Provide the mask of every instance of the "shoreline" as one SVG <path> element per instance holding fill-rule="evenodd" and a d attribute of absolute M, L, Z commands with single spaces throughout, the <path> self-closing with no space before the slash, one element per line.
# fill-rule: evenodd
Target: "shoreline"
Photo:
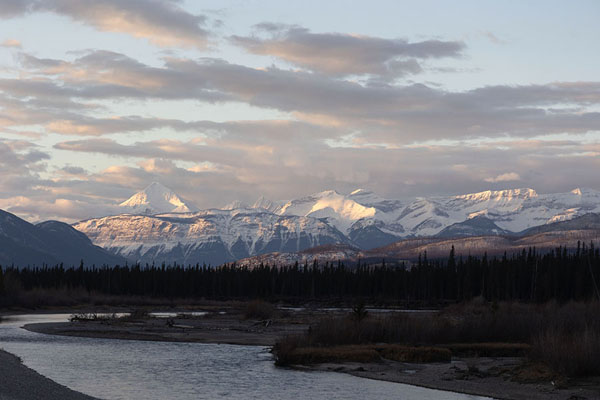
<path fill-rule="evenodd" d="M 101 339 L 134 340 L 144 341 L 163 342 L 197 343 L 216 344 L 223 344 L 249 346 L 272 346 L 274 342 L 273 338 L 266 338 L 259 335 L 246 335 L 246 337 L 223 337 L 218 334 L 213 336 L 211 335 L 180 337 L 138 332 L 118 331 L 106 332 L 95 330 L 88 330 L 78 329 L 74 330 L 64 329 L 64 324 L 70 323 L 33 323 L 24 325 L 22 328 L 31 332 L 51 335 L 81 337 Z"/>
<path fill-rule="evenodd" d="M 419 386 L 431 389 L 488 397 L 505 400 L 531 400 L 600 399 L 600 383 L 597 379 L 577 386 L 565 387 L 539 377 L 531 382 L 513 380 L 516 371 L 522 363 L 522 357 L 483 357 L 473 358 L 453 357 L 451 363 L 427 363 L 417 364 L 392 361 L 384 359 L 377 363 L 327 363 L 311 365 L 296 365 L 289 367 L 303 371 L 321 371 L 345 373 L 357 377 Z M 191 325 L 183 329 L 165 328 L 162 319 L 153 319 L 155 332 L 148 331 L 148 326 L 135 322 L 111 324 L 99 321 L 27 324 L 24 328 L 37 333 L 109 339 L 160 341 L 246 345 L 271 346 L 277 338 L 290 331 L 285 324 L 273 324 L 270 328 L 256 327 L 254 321 L 241 321 L 234 317 L 220 317 L 219 329 L 214 329 L 215 321 L 210 318 L 197 318 L 195 328 Z M 304 324 L 298 324 L 293 331 L 304 330 Z M 229 329 L 225 328 L 229 324 L 235 324 Z"/>
<path fill-rule="evenodd" d="M 307 321 L 302 318 L 292 318 L 254 319 L 246 318 L 239 312 L 213 313 L 209 315 L 197 316 L 192 316 L 181 313 L 173 317 L 154 317 L 146 315 L 116 318 L 103 318 L 65 322 L 41 322 L 26 324 L 23 328 L 32 332 L 57 335 L 112 339 L 153 341 L 207 343 L 264 346 L 273 346 L 277 340 L 288 335 L 302 334 L 308 327 Z"/>
<path fill-rule="evenodd" d="M 42 375 L 25 365 L 19 357 L 0 348 L 0 399 L 5 400 L 98 400 L 95 398 L 73 390 L 50 379 Z"/>
<path fill-rule="evenodd" d="M 485 376 L 470 375 L 468 371 L 470 367 L 486 364 L 492 368 L 513 367 L 520 362 L 520 358 L 456 358 L 450 363 L 411 364 L 385 360 L 380 363 L 326 363 L 308 366 L 304 365 L 294 365 L 289 368 L 305 371 L 321 371 L 345 373 L 357 377 L 422 387 L 430 389 L 492 398 L 499 400 L 533 400 L 600 399 L 600 392 L 592 389 L 572 388 L 558 388 L 550 382 L 540 383 L 527 383 L 511 381 L 505 376 Z"/>

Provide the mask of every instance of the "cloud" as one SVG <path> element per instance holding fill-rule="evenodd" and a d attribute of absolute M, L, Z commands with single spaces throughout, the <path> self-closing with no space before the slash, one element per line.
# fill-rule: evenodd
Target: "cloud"
<path fill-rule="evenodd" d="M 261 193 L 272 199 L 292 198 L 331 188 L 344 192 L 364 187 L 390 197 L 457 194 L 512 187 L 509 178 L 520 178 L 519 186 L 531 186 L 541 193 L 571 190 L 573 185 L 572 177 L 577 175 L 577 186 L 595 187 L 597 183 L 596 171 L 600 166 L 598 141 L 534 139 L 483 141 L 478 143 L 460 142 L 441 145 L 419 145 L 390 148 L 374 146 L 342 147 L 333 148 L 319 140 L 302 140 L 302 132 L 311 126 L 272 123 L 270 132 L 255 136 L 253 131 L 269 130 L 269 123 L 260 122 L 217 124 L 211 128 L 220 130 L 219 137 L 207 136 L 189 140 L 166 139 L 141 141 L 129 144 L 106 138 L 60 142 L 56 149 L 81 154 L 90 153 L 107 155 L 114 161 L 110 167 L 94 172 L 67 164 L 54 171 L 47 171 L 48 155 L 28 141 L 11 141 L 0 147 L 1 168 L 4 173 L 0 178 L 0 207 L 32 220 L 55 218 L 71 221 L 118 212 L 116 205 L 154 180 L 164 182 L 186 198 L 203 208 L 219 206 L 238 199 L 251 204 Z M 291 141 L 270 139 L 278 133 L 276 127 L 296 129 Z M 73 159 L 58 153 L 53 161 Z M 507 164 L 511 165 L 512 171 L 500 174 Z M 42 178 L 42 173 L 52 176 L 51 180 Z"/>
<path fill-rule="evenodd" d="M 487 31 L 481 31 L 480 34 L 491 42 L 495 44 L 506 44 L 507 42 L 499 37 L 495 34 L 493 32 Z"/>
<path fill-rule="evenodd" d="M 124 33 L 134 37 L 147 39 L 153 44 L 164 47 L 171 46 L 193 47 L 203 49 L 207 47 L 210 35 L 206 27 L 207 20 L 205 16 L 191 14 L 180 7 L 177 1 L 167 0 L 130 0 L 124 1 L 114 0 L 5 0 L 0 8 L 0 16 L 11 17 L 36 12 L 50 12 L 68 17 L 76 21 L 89 25 L 100 31 Z"/>
<path fill-rule="evenodd" d="M 568 190 L 572 183 L 569 174 L 576 173 L 580 183 L 594 187 L 594 172 L 599 163 L 592 151 L 598 151 L 598 145 L 584 145 L 575 141 L 568 143 L 560 141 L 520 141 L 514 144 L 505 141 L 505 150 L 498 149 L 498 143 L 470 144 L 462 143 L 440 146 L 421 146 L 391 149 L 379 147 L 335 148 L 315 141 L 290 144 L 283 142 L 269 142 L 269 150 L 246 141 L 242 137 L 225 135 L 223 141 L 215 141 L 214 146 L 192 141 L 151 141 L 125 145 L 112 141 L 98 139 L 61 143 L 58 147 L 69 151 L 100 153 L 126 160 L 137 159 L 135 168 L 118 168 L 111 172 L 111 179 L 139 181 L 141 186 L 145 176 L 148 180 L 155 174 L 181 183 L 190 176 L 202 182 L 203 173 L 208 173 L 216 189 L 211 194 L 202 189 L 186 196 L 201 206 L 218 206 L 222 200 L 240 199 L 250 203 L 260 193 L 276 198 L 287 198 L 329 188 L 350 192 L 358 186 L 366 186 L 385 195 L 398 196 L 414 193 L 443 194 L 457 194 L 490 189 L 504 189 L 507 183 L 518 180 L 542 192 Z M 217 176 L 227 182 L 237 182 L 239 188 L 237 196 L 222 198 Z M 507 162 L 514 166 L 514 171 L 495 175 Z M 176 166 L 177 162 L 193 163 L 193 167 Z M 209 168 L 194 167 L 204 162 Z M 233 193 L 228 183 L 225 191 Z M 177 172 L 178 178 L 170 178 Z M 398 182 L 412 182 L 407 185 Z"/>
<path fill-rule="evenodd" d="M 453 92 L 421 84 L 372 86 L 303 71 L 292 71 L 276 68 L 256 69 L 216 59 L 167 59 L 162 67 L 150 66 L 118 53 L 94 50 L 72 61 L 38 59 L 30 56 L 22 57 L 22 64 L 35 79 L 0 79 L 0 89 L 12 98 L 27 99 L 25 113 L 46 124 L 57 133 L 95 135 L 112 132 L 168 126 L 186 126 L 182 122 L 124 116 L 110 120 L 82 116 L 80 111 L 63 116 L 71 106 L 50 112 L 53 101 L 69 105 L 81 104 L 80 99 L 91 101 L 105 99 L 159 99 L 178 100 L 189 99 L 213 103 L 239 102 L 262 108 L 279 110 L 307 123 L 356 134 L 365 143 L 402 144 L 430 139 L 447 139 L 508 136 L 525 137 L 554 133 L 577 133 L 597 130 L 600 125 L 600 113 L 594 110 L 600 102 L 600 82 L 556 82 L 545 84 L 513 86 L 507 85 L 488 86 L 461 92 Z M 7 122 L 14 118 L 14 113 L 5 113 Z M 37 107 L 33 100 L 44 103 Z"/>
<path fill-rule="evenodd" d="M 67 166 L 61 168 L 59 171 L 68 175 L 73 176 L 80 176 L 87 175 L 87 173 L 85 169 L 80 167 L 67 165 Z"/>
<path fill-rule="evenodd" d="M 0 17 L 6 17 L 10 18 L 13 17 L 18 16 L 27 12 L 30 10 L 33 2 L 25 0 L 3 0 L 0 6 Z"/>
<path fill-rule="evenodd" d="M 291 198 L 331 188 L 348 193 L 360 185 L 390 197 L 457 194 L 510 187 L 515 184 L 534 187 L 539 193 L 570 190 L 575 175 L 579 186 L 597 187 L 600 147 L 600 82 L 556 82 L 522 85 L 490 85 L 468 90 L 447 90 L 441 85 L 413 83 L 397 79 L 435 68 L 446 57 L 465 60 L 466 45 L 460 41 L 389 39 L 341 33 L 315 33 L 304 28 L 262 23 L 252 35 L 229 37 L 230 41 L 251 53 L 271 57 L 268 67 L 251 67 L 216 58 L 182 58 L 177 50 L 165 49 L 153 63 L 109 50 L 70 51 L 63 57 L 40 57 L 12 49 L 14 64 L 0 79 L 0 134 L 25 140 L 0 140 L 0 207 L 33 220 L 56 218 L 70 221 L 117 212 L 116 205 L 154 180 L 162 182 L 201 207 L 216 207 L 237 199 L 251 204 L 260 193 L 274 199 Z M 24 0 L 2 2 L 0 15 L 6 18 L 40 12 L 53 12 L 103 31 L 120 32 L 152 41 L 155 45 L 205 48 L 211 38 L 208 19 L 186 12 L 178 1 L 127 1 Z M 235 120 L 238 115 L 220 112 L 233 120 L 224 122 L 172 117 L 183 113 L 177 107 L 183 102 L 201 107 L 210 103 L 213 110 L 226 103 L 228 111 L 241 104 L 261 109 L 252 119 L 265 110 L 279 119 L 253 121 Z M 168 106 L 160 110 L 157 99 Z"/>
<path fill-rule="evenodd" d="M 462 42 L 433 40 L 410 42 L 405 39 L 387 39 L 367 36 L 338 33 L 313 33 L 304 27 L 272 24 L 267 23 L 255 26 L 259 32 L 268 34 L 266 38 L 258 36 L 232 36 L 229 41 L 254 54 L 273 56 L 305 69 L 333 76 L 364 75 L 373 75 L 391 80 L 403 75 L 419 73 L 423 69 L 419 60 L 447 57 L 459 57 L 466 46 Z"/>
<path fill-rule="evenodd" d="M 19 40 L 13 39 L 5 39 L 1 44 L 2 47 L 17 48 L 21 48 L 21 43 Z"/>
<path fill-rule="evenodd" d="M 522 179 L 521 178 L 518 173 L 512 172 L 508 173 L 501 174 L 495 177 L 485 178 L 484 180 L 491 183 L 502 182 L 518 181 Z"/>

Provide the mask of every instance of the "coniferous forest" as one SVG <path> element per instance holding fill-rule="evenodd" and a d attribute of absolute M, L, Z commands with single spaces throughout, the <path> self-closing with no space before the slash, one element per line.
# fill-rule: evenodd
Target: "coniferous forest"
<path fill-rule="evenodd" d="M 254 268 L 239 267 L 234 264 L 228 264 L 221 267 L 169 265 L 154 266 L 148 265 L 89 267 L 66 268 L 61 265 L 23 268 L 3 267 L 0 276 L 0 290 L 5 298 L 16 284 L 24 292 L 37 289 L 56 290 L 81 290 L 108 295 L 153 297 L 158 298 L 204 298 L 208 299 L 261 298 L 273 300 L 282 299 L 350 299 L 358 297 L 393 302 L 439 303 L 465 301 L 478 297 L 491 301 L 561 302 L 600 299 L 600 251 L 592 245 L 581 244 L 575 252 L 569 252 L 563 247 L 545 254 L 539 254 L 533 249 L 509 256 L 497 257 L 464 257 L 455 255 L 453 248 L 446 260 L 429 260 L 425 253 L 412 265 L 386 263 L 384 259 L 375 266 L 361 263 L 350 266 L 340 262 L 320 264 L 281 266 L 260 265 Z"/>

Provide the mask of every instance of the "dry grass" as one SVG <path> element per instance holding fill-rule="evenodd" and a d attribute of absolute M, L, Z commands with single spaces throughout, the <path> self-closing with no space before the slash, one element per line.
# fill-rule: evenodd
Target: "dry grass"
<path fill-rule="evenodd" d="M 289 337 L 277 343 L 273 349 L 277 365 L 303 365 L 323 363 L 333 363 L 352 362 L 367 363 L 378 362 L 383 358 L 396 361 L 412 363 L 451 362 L 451 351 L 445 348 L 427 347 L 415 347 L 396 345 L 345 345 L 328 347 L 310 346 L 304 346 L 301 337 Z"/>
<path fill-rule="evenodd" d="M 534 338 L 532 355 L 534 359 L 540 360 L 548 365 L 556 371 L 569 376 L 595 376 L 600 375 L 600 332 L 589 329 L 581 331 L 547 331 L 540 334 Z"/>
<path fill-rule="evenodd" d="M 528 355 L 531 349 L 531 345 L 524 343 L 498 343 L 495 342 L 491 343 L 455 343 L 441 346 L 451 351 L 453 355 L 457 356 L 476 357 L 522 357 Z"/>
<path fill-rule="evenodd" d="M 510 303 L 489 304 L 479 300 L 466 304 L 453 306 L 434 314 L 394 314 L 382 316 L 370 315 L 361 320 L 351 317 L 327 317 L 313 324 L 305 335 L 288 342 L 280 348 L 283 359 L 298 348 L 327 348 L 343 346 L 383 344 L 400 346 L 395 351 L 389 350 L 385 354 L 381 345 L 379 353 L 382 357 L 406 361 L 418 361 L 423 353 L 423 361 L 428 359 L 426 348 L 443 349 L 446 355 L 438 353 L 442 360 L 450 351 L 452 355 L 483 357 L 518 357 L 527 356 L 532 362 L 540 362 L 548 366 L 556 373 L 569 376 L 600 375 L 600 303 L 578 303 L 534 305 Z M 407 348 L 420 349 L 416 351 L 402 351 Z"/>
<path fill-rule="evenodd" d="M 294 349 L 283 357 L 279 353 L 278 360 L 278 365 L 301 364 L 306 365 L 330 362 L 334 363 L 349 362 L 354 362 L 365 363 L 376 362 L 380 360 L 380 355 L 375 349 L 363 346 L 356 345 L 352 346 L 318 347 L 303 347 Z M 285 359 L 285 363 L 281 362 Z"/>
<path fill-rule="evenodd" d="M 260 300 L 254 300 L 245 304 L 243 312 L 246 319 L 258 319 L 263 320 L 270 319 L 274 318 L 277 314 L 277 309 L 270 303 Z"/>
<path fill-rule="evenodd" d="M 411 363 L 422 363 L 445 362 L 450 362 L 452 354 L 449 349 L 438 347 L 414 347 L 398 345 L 386 345 L 384 346 L 379 346 L 375 348 L 380 354 L 384 358 L 396 361 Z"/>

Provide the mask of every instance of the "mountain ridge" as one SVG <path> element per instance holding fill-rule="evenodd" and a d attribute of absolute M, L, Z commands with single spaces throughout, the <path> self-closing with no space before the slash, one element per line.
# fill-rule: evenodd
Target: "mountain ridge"
<path fill-rule="evenodd" d="M 387 199 L 365 189 L 358 189 L 348 194 L 328 190 L 286 201 L 271 201 L 261 196 L 251 207 L 241 202 L 233 202 L 223 208 L 184 212 L 143 213 L 104 217 L 81 221 L 72 225 L 91 238 L 93 242 L 132 261 L 172 262 L 176 261 L 221 263 L 275 251 L 299 251 L 317 245 L 340 243 L 368 250 L 390 244 L 403 239 L 440 236 L 491 236 L 514 235 L 540 225 L 569 220 L 591 212 L 600 212 L 600 192 L 589 189 L 575 189 L 566 193 L 540 194 L 530 188 L 493 190 L 454 196 L 421 197 L 412 200 Z M 160 193 L 171 193 L 171 189 L 165 188 Z M 177 202 L 166 207 L 179 207 Z"/>
<path fill-rule="evenodd" d="M 47 221 L 34 225 L 8 212 L 0 210 L 0 265 L 5 266 L 14 265 L 18 267 L 47 264 L 54 265 L 63 263 L 67 266 L 78 266 L 82 260 L 87 266 L 95 265 L 100 266 L 105 264 L 109 265 L 122 264 L 125 260 L 92 243 L 86 235 L 67 224 L 59 221 Z"/>
<path fill-rule="evenodd" d="M 134 214 L 151 214 L 171 212 L 185 213 L 199 210 L 194 205 L 185 202 L 172 190 L 157 182 L 153 182 L 142 190 L 132 195 L 132 196 L 118 205 L 124 210 L 122 211 Z"/>
<path fill-rule="evenodd" d="M 431 259 L 446 259 L 453 247 L 456 257 L 477 256 L 497 256 L 510 255 L 533 249 L 539 254 L 555 250 L 560 247 L 572 251 L 582 244 L 598 243 L 600 239 L 600 214 L 586 214 L 572 220 L 556 222 L 542 231 L 531 230 L 518 234 L 506 235 L 447 237 L 441 236 L 404 239 L 379 248 L 368 250 L 357 249 L 347 245 L 341 245 L 331 248 L 315 248 L 293 253 L 278 252 L 251 257 L 237 261 L 238 265 L 253 267 L 263 265 L 279 266 L 308 263 L 343 262 L 351 264 L 362 263 L 403 262 L 409 265 L 424 255 Z"/>

